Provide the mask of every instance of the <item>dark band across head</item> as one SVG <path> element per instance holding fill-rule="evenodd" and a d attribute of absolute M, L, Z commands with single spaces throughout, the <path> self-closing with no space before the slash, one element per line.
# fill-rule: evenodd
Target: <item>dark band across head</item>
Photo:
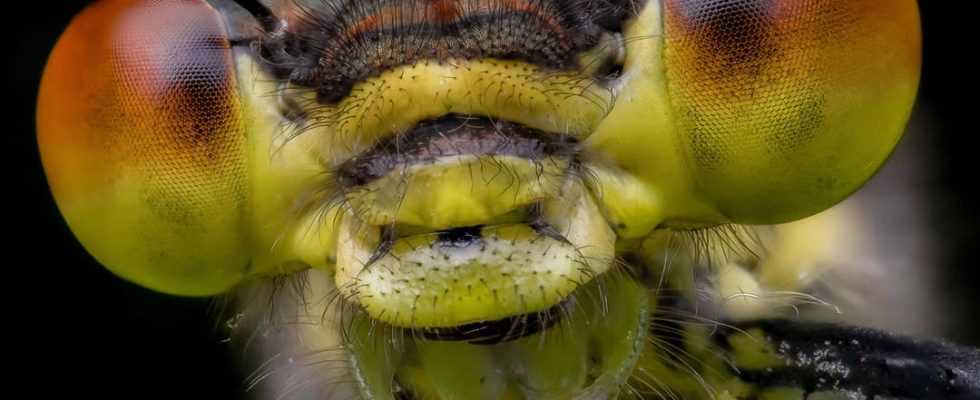
<path fill-rule="evenodd" d="M 565 70 L 578 67 L 576 56 L 596 45 L 603 30 L 615 29 L 638 9 L 632 0 L 603 1 L 585 0 L 388 0 L 380 1 L 336 0 L 310 6 L 307 11 L 300 7 L 279 9 L 286 15 L 277 15 L 282 27 L 262 42 L 262 51 L 274 65 L 282 67 L 290 82 L 317 90 L 319 101 L 333 104 L 346 96 L 354 84 L 390 68 L 425 60 L 488 59 L 521 60 L 552 69 Z"/>

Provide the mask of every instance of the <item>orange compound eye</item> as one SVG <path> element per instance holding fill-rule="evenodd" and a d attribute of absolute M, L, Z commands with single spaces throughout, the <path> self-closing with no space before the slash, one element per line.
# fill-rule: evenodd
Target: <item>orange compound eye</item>
<path fill-rule="evenodd" d="M 675 113 L 682 146 L 699 191 L 729 220 L 747 223 L 779 223 L 812 214 L 842 200 L 870 177 L 884 161 L 900 137 L 911 110 L 918 82 L 921 55 L 918 11 L 914 0 L 664 0 L 664 66 L 671 107 Z"/>
<path fill-rule="evenodd" d="M 96 3 L 77 16 L 60 39 L 49 60 L 42 81 L 37 116 L 39 146 L 50 185 L 60 209 L 77 237 L 102 264 L 125 278 L 160 291 L 189 295 L 203 295 L 223 292 L 241 279 L 249 262 L 248 239 L 240 228 L 249 203 L 245 124 L 237 89 L 232 53 L 220 15 L 204 1 L 155 1 L 107 0 Z"/>

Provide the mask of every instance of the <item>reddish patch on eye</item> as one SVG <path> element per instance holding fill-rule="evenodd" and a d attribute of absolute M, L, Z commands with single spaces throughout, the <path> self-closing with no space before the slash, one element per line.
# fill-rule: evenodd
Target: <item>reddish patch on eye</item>
<path fill-rule="evenodd" d="M 52 185 L 57 190 L 63 186 L 82 192 L 101 185 L 109 185 L 120 176 L 138 171 L 148 176 L 143 180 L 165 192 L 201 192 L 202 199 L 207 196 L 204 183 L 240 182 L 241 120 L 230 50 L 218 14 L 204 1 L 116 1 L 99 3 L 83 12 L 60 40 L 46 69 L 38 112 L 39 138 Z M 193 195 L 177 195 L 187 200 Z"/>

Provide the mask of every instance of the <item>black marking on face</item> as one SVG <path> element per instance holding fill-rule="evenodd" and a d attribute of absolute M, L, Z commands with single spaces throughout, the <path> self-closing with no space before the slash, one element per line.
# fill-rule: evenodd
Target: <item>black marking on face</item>
<path fill-rule="evenodd" d="M 436 245 L 446 247 L 446 246 L 462 248 L 481 243 L 482 241 L 482 226 L 472 226 L 466 227 L 455 228 L 438 232 L 438 237 Z"/>

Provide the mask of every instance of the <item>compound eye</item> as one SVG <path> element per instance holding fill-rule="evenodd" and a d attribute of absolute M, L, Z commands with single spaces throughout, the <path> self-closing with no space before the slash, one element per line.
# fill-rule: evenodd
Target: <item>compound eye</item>
<path fill-rule="evenodd" d="M 204 1 L 145 1 L 105 0 L 92 5 L 73 20 L 51 54 L 42 80 L 37 115 L 39 144 L 48 179 L 57 202 L 70 227 L 91 254 L 116 274 L 159 291 L 190 295 L 214 294 L 226 290 L 241 278 L 249 261 L 247 242 L 241 228 L 248 202 L 244 125 L 229 42 L 218 13 Z"/>
<path fill-rule="evenodd" d="M 764 223 L 787 221 L 818 212 L 851 194 L 880 167 L 899 139 L 909 115 L 917 87 L 920 67 L 920 30 L 916 2 L 911 0 L 664 0 L 664 63 L 669 99 L 698 189 L 724 216 L 735 222 Z"/>

